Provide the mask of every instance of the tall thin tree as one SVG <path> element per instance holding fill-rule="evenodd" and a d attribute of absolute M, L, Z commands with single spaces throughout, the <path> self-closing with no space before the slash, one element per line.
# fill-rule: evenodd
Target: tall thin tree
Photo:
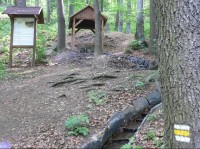
<path fill-rule="evenodd" d="M 131 33 L 131 18 L 130 20 L 131 16 L 131 0 L 128 0 L 127 3 L 127 15 L 126 28 L 126 33 Z"/>
<path fill-rule="evenodd" d="M 66 43 L 65 42 L 66 37 L 64 36 L 66 36 L 65 27 L 65 20 L 64 15 L 63 4 L 63 0 L 57 0 L 57 12 L 58 24 L 57 39 L 57 49 L 60 53 L 61 52 L 65 50 Z"/>
<path fill-rule="evenodd" d="M 156 21 L 156 0 L 150 0 L 150 38 L 149 49 L 150 53 L 157 53 L 157 36 Z"/>
<path fill-rule="evenodd" d="M 102 32 L 101 25 L 101 21 L 100 16 L 101 18 L 101 13 L 99 7 L 99 0 L 94 0 L 95 17 L 95 55 L 99 55 L 103 53 L 102 40 Z"/>
<path fill-rule="evenodd" d="M 137 0 L 137 17 L 136 28 L 136 32 L 135 36 L 136 40 L 143 41 L 144 41 L 144 22 L 143 7 L 143 0 Z"/>
<path fill-rule="evenodd" d="M 121 32 L 123 31 L 123 0 L 119 0 L 118 2 L 120 3 L 118 3 L 119 7 L 119 16 L 118 27 L 118 31 Z"/>

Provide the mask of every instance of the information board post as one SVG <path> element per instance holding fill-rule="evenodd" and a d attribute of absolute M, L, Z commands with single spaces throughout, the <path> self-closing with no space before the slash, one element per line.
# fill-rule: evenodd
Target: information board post
<path fill-rule="evenodd" d="M 13 46 L 12 48 L 13 42 L 13 33 L 14 25 L 14 21 L 11 17 L 10 19 L 11 23 L 11 33 L 10 42 L 10 46 L 9 59 L 9 67 L 12 67 L 12 58 Z"/>
<path fill-rule="evenodd" d="M 19 5 L 15 7 L 11 6 L 8 6 L 3 12 L 3 14 L 7 14 L 10 18 L 11 22 L 11 34 L 10 43 L 9 62 L 9 67 L 12 67 L 13 49 L 16 48 L 32 48 L 33 50 L 32 66 L 35 66 L 36 52 L 36 38 L 37 24 L 44 24 L 44 22 L 43 9 L 40 7 L 26 7 L 26 0 L 17 0 L 16 3 L 17 1 Z"/>
<path fill-rule="evenodd" d="M 13 48 L 32 48 L 33 50 L 32 66 L 35 66 L 36 52 L 36 20 L 35 18 L 25 17 L 16 17 L 13 19 L 11 19 L 11 40 L 9 62 L 9 67 L 12 67 L 12 58 Z"/>

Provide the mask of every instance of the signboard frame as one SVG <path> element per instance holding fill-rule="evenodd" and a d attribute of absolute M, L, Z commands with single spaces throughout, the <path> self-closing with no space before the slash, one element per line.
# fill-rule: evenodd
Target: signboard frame
<path fill-rule="evenodd" d="M 33 61 L 32 66 L 35 66 L 36 52 L 36 37 L 37 25 L 37 21 L 35 17 L 33 16 L 16 16 L 12 18 L 10 18 L 11 24 L 11 33 L 10 46 L 9 61 L 9 67 L 12 67 L 12 63 L 13 49 L 16 48 L 33 48 Z M 33 18 L 34 20 L 34 30 L 33 41 L 33 45 L 14 45 L 14 41 L 13 43 L 14 37 L 14 22 L 15 18 Z"/>

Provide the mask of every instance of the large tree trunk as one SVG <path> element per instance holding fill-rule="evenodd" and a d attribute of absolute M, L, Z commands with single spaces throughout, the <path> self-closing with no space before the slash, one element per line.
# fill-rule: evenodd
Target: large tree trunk
<path fill-rule="evenodd" d="M 128 18 L 126 22 L 126 33 L 131 33 L 131 19 L 129 19 L 131 16 L 131 0 L 128 0 L 127 3 L 127 14 Z"/>
<path fill-rule="evenodd" d="M 157 53 L 157 52 L 156 48 L 157 50 L 156 44 L 157 46 L 157 39 L 156 24 L 156 0 L 150 0 L 150 40 L 149 49 L 150 53 L 155 53 L 153 54 Z"/>
<path fill-rule="evenodd" d="M 138 10 L 137 15 L 136 29 L 136 33 L 135 36 L 136 40 L 143 41 L 144 41 L 144 22 L 143 7 L 143 0 L 137 0 L 137 12 Z"/>
<path fill-rule="evenodd" d="M 65 50 L 65 35 L 66 37 L 65 28 L 65 21 L 63 7 L 63 0 L 57 0 L 57 11 L 58 25 L 57 40 L 57 49 L 60 53 L 61 52 Z"/>
<path fill-rule="evenodd" d="M 165 135 L 165 148 L 200 148 L 200 118 L 199 114 L 200 108 L 200 26 L 199 28 L 200 20 L 200 0 L 159 0 L 157 5 L 159 11 L 157 12 L 158 30 L 159 37 L 158 38 L 158 49 L 160 49 L 160 64 L 162 92 L 162 95 L 164 107 Z M 185 125 L 181 127 L 179 125 Z"/>
<path fill-rule="evenodd" d="M 124 31 L 123 30 L 123 9 L 122 11 L 123 4 L 123 0 L 119 0 L 119 8 L 120 6 L 119 15 L 118 28 L 119 33 L 120 32 Z"/>
<path fill-rule="evenodd" d="M 101 22 L 100 17 L 101 15 L 99 7 L 99 3 L 98 0 L 96 0 L 94 1 L 95 17 L 95 55 L 99 55 L 102 54 L 103 47 L 102 46 L 102 37 L 101 26 Z"/>
<path fill-rule="evenodd" d="M 47 16 L 46 21 L 48 24 L 50 21 L 50 16 L 51 12 L 50 7 L 51 9 L 50 4 L 50 0 L 46 0 Z"/>

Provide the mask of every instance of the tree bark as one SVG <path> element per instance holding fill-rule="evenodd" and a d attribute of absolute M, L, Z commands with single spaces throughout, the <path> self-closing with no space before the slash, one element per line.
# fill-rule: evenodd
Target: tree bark
<path fill-rule="evenodd" d="M 51 9 L 50 4 L 50 0 L 46 0 L 47 16 L 46 21 L 48 24 L 50 21 L 50 16 L 51 12 L 50 7 Z"/>
<path fill-rule="evenodd" d="M 144 23 L 143 8 L 143 0 L 137 0 L 137 12 L 138 10 L 137 17 L 136 28 L 136 32 L 135 36 L 136 40 L 143 41 L 144 41 Z"/>
<path fill-rule="evenodd" d="M 16 4 L 18 4 L 15 6 L 22 7 L 26 7 L 26 0 L 16 0 Z"/>
<path fill-rule="evenodd" d="M 131 33 L 131 22 L 130 18 L 131 14 L 131 0 L 128 0 L 127 3 L 127 17 L 128 15 L 127 19 L 128 18 L 126 22 L 126 33 Z"/>
<path fill-rule="evenodd" d="M 35 6 L 38 6 L 39 8 L 40 4 L 40 0 L 35 0 Z"/>
<path fill-rule="evenodd" d="M 123 32 L 123 9 L 122 11 L 123 4 L 123 0 L 119 0 L 119 9 L 120 7 L 119 13 L 119 17 L 118 26 L 118 30 L 119 32 Z"/>
<path fill-rule="evenodd" d="M 60 53 L 61 52 L 65 50 L 65 35 L 66 37 L 65 28 L 65 21 L 63 7 L 63 0 L 57 0 L 57 10 L 58 24 L 57 39 L 57 49 Z"/>
<path fill-rule="evenodd" d="M 155 53 L 153 54 L 157 53 L 157 46 L 156 48 L 157 42 L 157 38 L 156 23 L 156 0 L 150 0 L 150 36 L 149 51 L 151 53 Z"/>
<path fill-rule="evenodd" d="M 95 55 L 99 55 L 103 53 L 102 50 L 103 52 L 102 45 L 102 35 L 101 22 L 100 17 L 101 15 L 99 7 L 99 1 L 97 0 L 94 1 L 95 17 Z"/>
<path fill-rule="evenodd" d="M 158 0 L 157 25 L 158 23 L 158 49 L 160 49 L 160 69 L 162 90 L 162 94 L 164 110 L 165 132 L 165 148 L 200 148 L 200 118 L 199 114 L 200 108 L 200 30 L 199 26 L 200 22 L 200 0 Z M 185 125 L 184 127 L 180 127 L 177 125 Z"/>

